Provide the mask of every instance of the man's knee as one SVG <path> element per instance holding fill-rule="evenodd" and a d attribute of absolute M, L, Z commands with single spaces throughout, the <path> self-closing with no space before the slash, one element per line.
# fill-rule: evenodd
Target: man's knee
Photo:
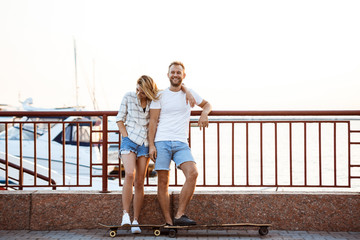
<path fill-rule="evenodd" d="M 184 162 L 180 167 L 184 173 L 185 176 L 187 180 L 196 180 L 198 176 L 198 171 L 195 163 L 193 162 Z"/>
<path fill-rule="evenodd" d="M 192 181 L 196 181 L 198 176 L 198 172 L 197 168 L 193 168 L 191 169 L 190 169 L 188 173 L 186 178 L 191 181 L 192 179 Z"/>
<path fill-rule="evenodd" d="M 164 196 L 168 194 L 168 190 L 169 182 L 168 178 L 164 177 L 160 177 L 160 179 L 158 175 L 158 186 L 157 190 L 158 196 Z"/>
<path fill-rule="evenodd" d="M 161 170 L 163 171 L 158 171 L 158 186 L 164 187 L 168 186 L 169 182 L 169 173 L 170 172 L 166 171 Z"/>

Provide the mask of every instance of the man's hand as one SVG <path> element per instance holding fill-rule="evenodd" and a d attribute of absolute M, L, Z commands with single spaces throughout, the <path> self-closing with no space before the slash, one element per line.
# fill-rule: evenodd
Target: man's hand
<path fill-rule="evenodd" d="M 210 103 L 209 103 L 205 100 L 203 100 L 198 106 L 202 108 L 203 110 L 199 119 L 198 124 L 200 128 L 201 131 L 202 129 L 203 128 L 208 127 L 209 122 L 208 120 L 208 116 L 211 111 L 212 107 L 211 107 Z"/>
<path fill-rule="evenodd" d="M 149 155 L 152 161 L 155 162 L 156 162 L 157 155 L 157 151 L 155 146 L 149 146 Z"/>
<path fill-rule="evenodd" d="M 209 122 L 208 119 L 208 115 L 204 115 L 202 114 L 199 119 L 198 124 L 200 128 L 201 131 L 202 129 L 203 128 L 208 127 Z"/>

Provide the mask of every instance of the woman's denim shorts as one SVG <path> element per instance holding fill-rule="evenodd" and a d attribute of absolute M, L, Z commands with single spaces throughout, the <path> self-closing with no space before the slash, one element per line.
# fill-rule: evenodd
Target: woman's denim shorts
<path fill-rule="evenodd" d="M 127 137 L 122 137 L 121 145 L 119 153 L 120 158 L 122 154 L 128 154 L 131 152 L 135 153 L 137 157 L 139 157 L 143 156 L 148 157 L 149 155 L 149 147 L 145 147 L 145 145 L 144 144 L 140 146 L 132 141 Z"/>

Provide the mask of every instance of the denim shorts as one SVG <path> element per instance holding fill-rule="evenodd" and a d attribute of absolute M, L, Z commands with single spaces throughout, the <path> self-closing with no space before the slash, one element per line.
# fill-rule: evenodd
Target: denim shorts
<path fill-rule="evenodd" d="M 182 142 L 178 141 L 158 141 L 160 142 L 155 142 L 155 146 L 157 151 L 157 156 L 155 164 L 155 170 L 170 170 L 170 166 L 171 160 L 173 160 L 178 168 L 182 163 L 189 162 L 195 162 L 190 149 L 187 143 Z"/>
<path fill-rule="evenodd" d="M 149 155 L 149 148 L 144 146 L 144 144 L 140 146 L 132 141 L 127 137 L 122 137 L 122 139 L 119 153 L 119 157 L 124 154 L 128 154 L 131 152 L 135 153 L 137 157 L 145 156 L 148 157 Z"/>

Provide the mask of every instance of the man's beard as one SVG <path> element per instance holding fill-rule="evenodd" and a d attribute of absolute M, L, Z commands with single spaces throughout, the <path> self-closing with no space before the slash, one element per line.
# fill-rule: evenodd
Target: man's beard
<path fill-rule="evenodd" d="M 182 84 L 182 80 L 178 80 L 176 83 L 171 79 L 170 78 L 170 82 L 173 87 L 178 87 Z"/>

